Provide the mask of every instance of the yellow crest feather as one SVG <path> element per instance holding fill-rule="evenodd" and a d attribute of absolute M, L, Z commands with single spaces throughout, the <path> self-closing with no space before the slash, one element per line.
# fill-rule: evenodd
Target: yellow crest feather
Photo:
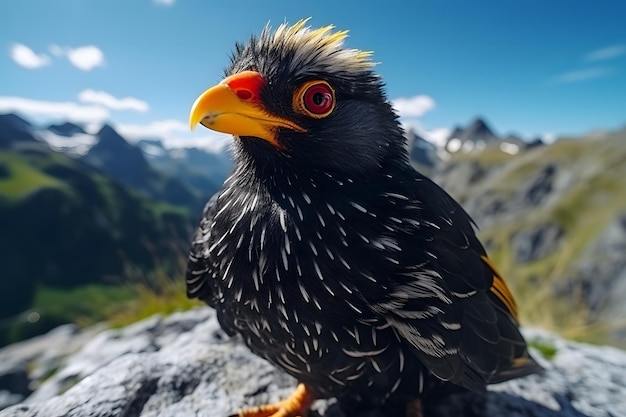
<path fill-rule="evenodd" d="M 343 44 L 348 35 L 348 30 L 334 31 L 335 26 L 329 25 L 314 29 L 307 25 L 310 18 L 298 20 L 294 25 L 282 24 L 271 35 L 268 26 L 264 32 L 266 36 L 261 38 L 279 50 L 290 50 L 294 56 L 292 67 L 311 65 L 327 70 L 348 71 L 363 71 L 371 68 L 376 64 L 371 61 L 372 52 L 344 48 Z"/>

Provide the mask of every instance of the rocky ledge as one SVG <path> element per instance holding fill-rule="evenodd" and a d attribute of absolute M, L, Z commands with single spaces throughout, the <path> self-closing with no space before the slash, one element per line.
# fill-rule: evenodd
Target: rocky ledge
<path fill-rule="evenodd" d="M 248 351 L 238 339 L 227 337 L 220 329 L 213 310 L 202 308 L 166 317 L 153 317 L 122 329 L 90 329 L 83 332 L 66 326 L 39 338 L 0 349 L 0 407 L 14 404 L 0 412 L 0 417 L 69 417 L 88 416 L 99 417 L 162 416 L 226 417 L 242 407 L 275 401 L 289 394 L 295 385 L 295 381 Z M 492 386 L 486 396 L 459 394 L 440 404 L 426 405 L 427 417 L 459 416 L 463 417 L 504 416 L 546 417 L 567 416 L 611 417 L 626 416 L 626 353 L 615 348 L 594 346 L 571 342 L 539 330 L 526 330 L 526 336 L 534 347 L 533 354 L 546 368 L 546 373 Z M 371 410 L 355 414 L 342 409 L 341 405 L 331 401 L 317 401 L 313 413 L 327 417 L 383 417 L 383 411 Z"/>

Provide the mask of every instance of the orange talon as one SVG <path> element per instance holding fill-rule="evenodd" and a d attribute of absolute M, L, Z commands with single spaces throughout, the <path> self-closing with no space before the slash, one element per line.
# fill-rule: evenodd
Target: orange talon
<path fill-rule="evenodd" d="M 245 409 L 230 417 L 306 417 L 311 405 L 315 399 L 313 393 L 303 384 L 299 384 L 294 392 L 286 399 L 273 404 L 264 405 Z"/>

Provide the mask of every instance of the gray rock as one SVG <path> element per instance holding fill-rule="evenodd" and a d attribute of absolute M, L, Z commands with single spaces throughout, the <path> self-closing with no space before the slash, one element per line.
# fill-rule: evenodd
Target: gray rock
<path fill-rule="evenodd" d="M 210 322 L 211 311 L 202 309 L 192 314 L 175 314 L 166 318 L 155 316 L 131 325 L 122 329 L 111 329 L 103 331 L 97 335 L 79 351 L 70 357 L 58 371 L 48 379 L 28 398 L 28 402 L 35 402 L 44 401 L 64 391 L 72 384 L 83 379 L 118 358 L 128 354 L 157 352 L 165 346 L 175 347 L 182 335 L 189 335 L 188 331 L 197 329 L 200 324 Z M 212 332 L 206 344 L 212 344 L 217 338 L 226 336 L 215 336 Z"/>
<path fill-rule="evenodd" d="M 80 331 L 75 325 L 68 324 L 56 328 L 44 335 L 4 347 L 0 349 L 0 409 L 19 402 L 28 396 L 39 387 L 40 382 L 54 374 L 68 356 L 78 351 L 81 347 L 104 329 L 104 325 L 99 325 Z"/>
<path fill-rule="evenodd" d="M 66 358 L 59 370 L 22 403 L 0 411 L 0 417 L 59 417 L 63 416 L 126 417 L 134 416 L 225 417 L 244 407 L 276 401 L 288 395 L 297 382 L 253 354 L 236 338 L 229 338 L 221 331 L 214 312 L 206 307 L 164 318 L 154 317 L 123 329 L 103 331 L 76 353 Z M 556 350 L 554 358 L 548 362 L 538 351 L 533 352 L 547 370 L 543 375 L 536 375 L 493 386 L 485 397 L 467 393 L 455 394 L 443 402 L 425 404 L 425 411 L 429 417 L 511 416 L 542 417 L 566 416 L 613 417 L 626 415 L 626 353 L 614 348 L 599 347 L 569 342 L 540 330 L 527 330 L 527 339 Z M 314 415 L 329 417 L 392 417 L 386 410 L 350 410 L 332 400 L 316 402 Z M 68 381 L 76 383 L 68 389 Z"/>
<path fill-rule="evenodd" d="M 554 223 L 543 223 L 520 231 L 513 235 L 511 239 L 517 263 L 525 263 L 535 261 L 543 258 L 551 254 L 558 246 L 564 234 L 563 229 Z"/>
<path fill-rule="evenodd" d="M 626 304 L 624 300 L 626 289 L 626 183 L 626 139 L 623 132 L 574 140 L 564 139 L 548 146 L 536 146 L 513 157 L 491 152 L 469 154 L 453 157 L 438 164 L 431 177 L 455 197 L 475 221 L 481 238 L 500 270 L 504 272 L 514 291 L 529 298 L 520 300 L 531 312 L 528 316 L 537 323 L 551 323 L 556 328 L 585 324 L 578 329 L 588 333 L 585 338 L 626 346 Z M 532 303 L 546 303 L 535 308 Z"/>
<path fill-rule="evenodd" d="M 535 179 L 530 184 L 524 194 L 524 201 L 531 205 L 538 205 L 544 202 L 548 196 L 553 192 L 553 183 L 555 179 L 557 168 L 555 164 L 548 164 L 540 170 Z"/>
<path fill-rule="evenodd" d="M 18 403 L 33 392 L 31 391 L 29 382 L 30 382 L 25 364 L 18 362 L 0 362 L 0 409 L 5 408 L 11 405 Z"/>
<path fill-rule="evenodd" d="M 446 142 L 445 149 L 449 152 L 455 152 L 459 150 L 467 152 L 476 149 L 482 150 L 485 146 L 492 146 L 495 144 L 499 144 L 500 140 L 492 131 L 486 123 L 485 121 L 480 118 L 476 118 L 470 123 L 468 127 L 464 129 L 456 128 L 448 138 Z M 458 141 L 458 148 L 453 148 L 450 143 L 454 141 Z"/>
<path fill-rule="evenodd" d="M 557 289 L 576 302 L 581 297 L 588 308 L 591 321 L 608 324 L 609 330 L 609 338 L 618 341 L 626 341 L 626 328 L 615 324 L 620 322 L 621 318 L 626 317 L 626 303 L 624 303 L 624 294 L 626 294 L 626 233 L 626 211 L 610 222 L 598 236 L 590 240 L 585 250 L 571 268 L 562 287 Z"/>

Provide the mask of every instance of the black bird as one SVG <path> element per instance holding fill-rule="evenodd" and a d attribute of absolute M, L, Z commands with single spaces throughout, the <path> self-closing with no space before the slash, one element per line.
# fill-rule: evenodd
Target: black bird
<path fill-rule="evenodd" d="M 293 396 L 280 403 L 242 411 L 240 417 L 285 417 L 305 414 L 314 398 L 336 397 L 346 404 L 365 406 L 398 405 L 419 416 L 420 399 L 434 398 L 454 386 L 482 393 L 487 385 L 537 372 L 540 368 L 528 355 L 526 344 L 519 331 L 516 306 L 507 285 L 488 258 L 476 236 L 470 217 L 448 194 L 410 166 L 403 131 L 385 95 L 382 80 L 374 73 L 370 53 L 343 47 L 346 31 L 334 32 L 333 26 L 311 29 L 304 19 L 292 26 L 284 24 L 273 31 L 268 27 L 246 44 L 237 44 L 225 78 L 196 99 L 189 116 L 192 128 L 199 123 L 211 129 L 234 134 L 235 169 L 218 194 L 208 202 L 192 243 L 186 279 L 188 296 L 200 298 L 216 309 L 221 326 L 231 335 L 240 334 L 251 350 L 301 381 Z"/>

